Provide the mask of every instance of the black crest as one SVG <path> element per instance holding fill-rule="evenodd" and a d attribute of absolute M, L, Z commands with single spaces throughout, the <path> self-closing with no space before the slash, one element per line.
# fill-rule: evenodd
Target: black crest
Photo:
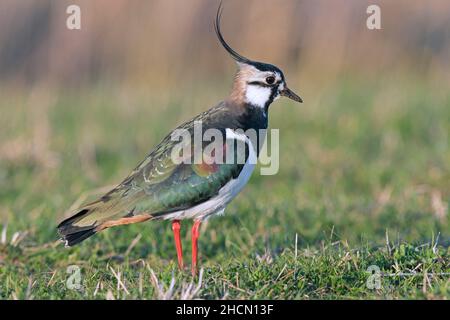
<path fill-rule="evenodd" d="M 231 56 L 235 60 L 240 63 L 251 65 L 261 71 L 268 71 L 279 72 L 284 79 L 283 74 L 280 69 L 270 64 L 259 62 L 254 61 L 247 58 L 238 53 L 228 45 L 228 44 L 224 39 L 221 32 L 220 28 L 220 24 L 223 8 L 221 3 L 220 3 L 217 11 L 216 18 L 214 22 L 214 26 L 216 34 L 220 42 L 225 49 Z"/>

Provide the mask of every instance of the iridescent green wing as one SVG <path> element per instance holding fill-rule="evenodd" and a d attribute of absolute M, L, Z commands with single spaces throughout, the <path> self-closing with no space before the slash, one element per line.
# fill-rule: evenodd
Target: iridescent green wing
<path fill-rule="evenodd" d="M 177 142 L 165 140 L 163 145 L 160 145 L 122 184 L 127 187 L 129 195 L 133 195 L 139 194 L 139 201 L 136 202 L 135 209 L 138 212 L 147 212 L 155 216 L 189 208 L 195 205 L 203 202 L 215 196 L 224 185 L 231 180 L 237 178 L 243 167 L 244 163 L 238 164 L 234 160 L 230 163 L 211 163 L 209 164 L 204 161 L 198 164 L 188 163 L 175 164 L 180 160 L 174 161 L 172 154 L 172 150 Z"/>

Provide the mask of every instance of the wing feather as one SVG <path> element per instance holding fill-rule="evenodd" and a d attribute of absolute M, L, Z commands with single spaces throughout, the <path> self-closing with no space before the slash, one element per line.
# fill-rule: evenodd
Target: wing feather
<path fill-rule="evenodd" d="M 183 163 L 175 163 L 172 158 L 172 150 L 180 141 L 172 141 L 170 133 L 117 188 L 116 192 L 122 193 L 123 201 L 128 197 L 133 199 L 131 206 L 135 209 L 135 214 L 142 212 L 151 213 L 154 217 L 189 208 L 197 204 L 204 202 L 218 194 L 219 190 L 229 181 L 238 177 L 244 165 L 237 163 L 208 164 L 204 162 L 199 164 Z M 219 120 L 228 115 L 220 112 L 224 109 L 219 108 L 202 114 L 177 128 L 189 130 L 193 138 L 193 121 L 202 121 L 208 125 L 203 127 L 203 132 L 210 127 L 221 129 L 224 143 L 226 144 L 226 126 L 221 128 Z M 192 146 L 190 154 L 186 155 L 193 163 L 194 150 Z M 202 142 L 204 147 L 211 142 Z M 248 153 L 247 149 L 245 159 L 247 159 Z"/>

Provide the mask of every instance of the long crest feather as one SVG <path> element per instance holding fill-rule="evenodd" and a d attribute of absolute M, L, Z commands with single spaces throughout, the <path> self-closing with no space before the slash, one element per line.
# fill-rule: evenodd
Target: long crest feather
<path fill-rule="evenodd" d="M 255 63 L 251 60 L 241 55 L 231 48 L 224 39 L 221 32 L 220 27 L 220 22 L 222 14 L 223 9 L 222 4 L 222 2 L 220 2 L 217 12 L 215 21 L 214 22 L 214 26 L 216 34 L 220 42 L 225 49 L 232 57 L 232 58 L 238 62 L 248 64 L 252 64 Z"/>

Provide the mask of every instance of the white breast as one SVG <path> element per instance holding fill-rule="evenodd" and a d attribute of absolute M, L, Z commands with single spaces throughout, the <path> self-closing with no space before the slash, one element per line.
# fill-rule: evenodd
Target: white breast
<path fill-rule="evenodd" d="M 165 219 L 203 219 L 213 214 L 220 214 L 224 212 L 225 208 L 239 193 L 247 183 L 250 178 L 256 164 L 257 158 L 256 150 L 253 145 L 250 139 L 244 134 L 237 133 L 230 129 L 226 129 L 226 133 L 227 139 L 234 139 L 243 141 L 249 145 L 249 155 L 245 164 L 242 170 L 237 178 L 231 180 L 220 189 L 218 194 L 214 197 L 205 202 L 188 209 L 174 212 L 163 217 Z"/>

